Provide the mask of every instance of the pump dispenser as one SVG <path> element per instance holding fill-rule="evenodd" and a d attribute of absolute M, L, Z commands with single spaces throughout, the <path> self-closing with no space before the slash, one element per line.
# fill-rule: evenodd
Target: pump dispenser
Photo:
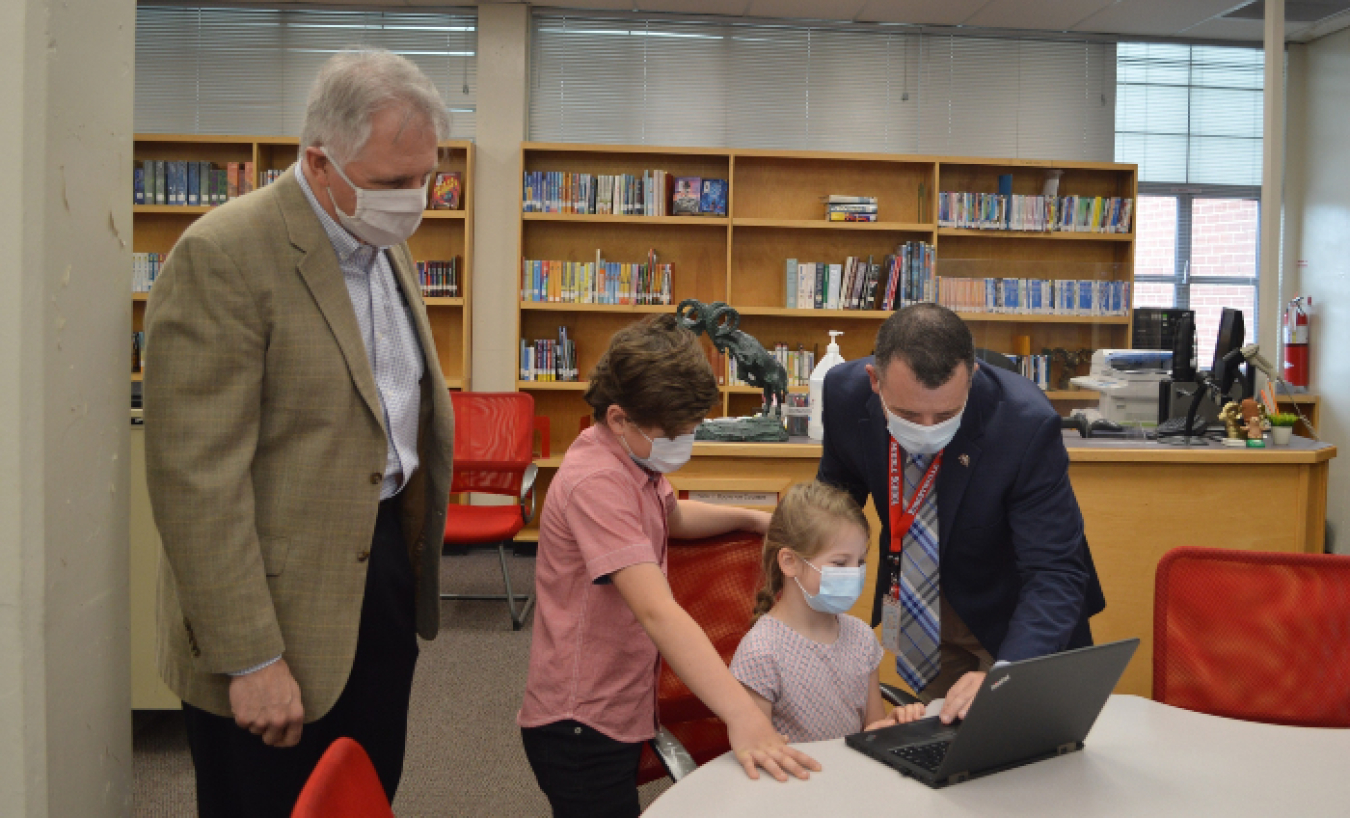
<path fill-rule="evenodd" d="M 835 337 L 845 333 L 839 331 L 828 331 L 831 338 L 827 348 L 827 353 L 814 369 L 809 378 L 809 393 L 810 415 L 808 426 L 808 437 L 814 441 L 823 441 L 823 390 L 826 373 L 836 365 L 845 363 Z"/>

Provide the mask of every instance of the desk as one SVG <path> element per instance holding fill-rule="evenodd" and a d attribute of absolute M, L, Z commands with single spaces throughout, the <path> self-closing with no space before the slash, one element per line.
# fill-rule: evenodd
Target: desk
<path fill-rule="evenodd" d="M 729 754 L 713 760 L 667 791 L 644 813 L 645 818 L 724 816 L 777 818 L 835 816 L 1033 816 L 1037 818 L 1060 816 L 1301 816 L 1345 816 L 1350 798 L 1350 776 L 1345 775 L 1345 759 L 1350 756 L 1350 730 L 1285 727 L 1237 721 L 1190 712 L 1137 697 L 1112 696 L 1081 751 L 935 791 L 845 746 L 843 739 L 799 745 L 825 768 L 809 780 L 780 783 L 766 776 L 752 782 Z"/>

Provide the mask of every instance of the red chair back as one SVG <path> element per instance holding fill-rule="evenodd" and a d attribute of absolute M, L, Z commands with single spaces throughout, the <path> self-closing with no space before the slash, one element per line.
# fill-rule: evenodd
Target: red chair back
<path fill-rule="evenodd" d="M 668 579 L 674 598 L 704 631 L 725 662 L 729 663 L 742 638 L 751 627 L 755 594 L 761 582 L 762 535 L 749 532 L 735 532 L 703 540 L 671 540 L 668 555 Z M 678 678 L 665 664 L 658 685 L 659 716 L 662 725 L 677 737 L 699 765 L 730 750 L 725 726 Z M 666 771 L 650 748 L 644 746 L 638 780 L 643 783 L 665 777 Z"/>
<path fill-rule="evenodd" d="M 532 441 L 534 429 L 534 400 L 528 393 L 451 392 L 455 415 L 454 464 L 451 493 L 472 492 L 518 496 L 524 471 L 532 462 Z"/>
<path fill-rule="evenodd" d="M 1163 703 L 1215 715 L 1253 721 L 1302 726 L 1350 727 L 1350 556 L 1233 551 L 1224 549 L 1181 547 L 1168 552 L 1159 563 L 1156 576 L 1153 675 L 1154 698 Z"/>
<path fill-rule="evenodd" d="M 306 783 L 292 813 L 292 818 L 394 818 L 394 814 L 375 770 L 365 751 L 356 741 L 346 737 L 338 739 L 327 749 Z"/>

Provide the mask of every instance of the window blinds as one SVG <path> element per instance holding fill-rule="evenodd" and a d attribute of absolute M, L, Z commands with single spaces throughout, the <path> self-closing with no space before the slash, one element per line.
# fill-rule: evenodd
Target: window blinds
<path fill-rule="evenodd" d="M 1248 48 L 1121 42 L 1117 47 L 1116 161 L 1139 163 L 1141 182 L 1260 186 L 1262 170 L 1263 86 L 1263 50 Z"/>
<path fill-rule="evenodd" d="M 1115 46 L 1111 43 L 1064 40 L 1004 39 L 931 33 L 915 28 L 869 28 L 661 19 L 538 11 L 533 16 L 530 138 L 543 141 L 950 154 L 998 157 L 1111 160 L 1115 101 Z"/>
<path fill-rule="evenodd" d="M 422 13 L 251 8 L 208 8 L 142 5 L 137 8 L 135 106 L 134 120 L 136 132 L 226 135 L 299 135 L 309 88 L 321 64 L 337 51 L 350 46 L 380 47 L 399 53 L 416 63 L 434 82 L 450 110 L 452 138 L 472 139 L 475 132 L 476 90 L 476 13 L 471 10 Z"/>

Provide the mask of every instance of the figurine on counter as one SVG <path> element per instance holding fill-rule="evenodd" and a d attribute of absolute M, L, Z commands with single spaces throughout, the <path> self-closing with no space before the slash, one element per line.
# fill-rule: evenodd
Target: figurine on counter
<path fill-rule="evenodd" d="M 1264 434 L 1270 425 L 1264 409 L 1256 400 L 1250 398 L 1242 401 L 1240 411 L 1244 424 L 1248 447 L 1253 448 L 1264 447 Z"/>
<path fill-rule="evenodd" d="M 677 315 L 681 326 L 696 334 L 706 334 L 718 352 L 731 356 L 736 362 L 738 374 L 749 384 L 763 390 L 763 415 L 746 418 L 726 418 L 703 422 L 696 431 L 696 440 L 756 442 L 783 442 L 789 439 L 783 421 L 783 409 L 788 389 L 787 374 L 782 364 L 765 350 L 755 338 L 739 329 L 740 314 L 722 301 L 706 305 L 694 299 L 687 299 L 678 304 Z"/>

